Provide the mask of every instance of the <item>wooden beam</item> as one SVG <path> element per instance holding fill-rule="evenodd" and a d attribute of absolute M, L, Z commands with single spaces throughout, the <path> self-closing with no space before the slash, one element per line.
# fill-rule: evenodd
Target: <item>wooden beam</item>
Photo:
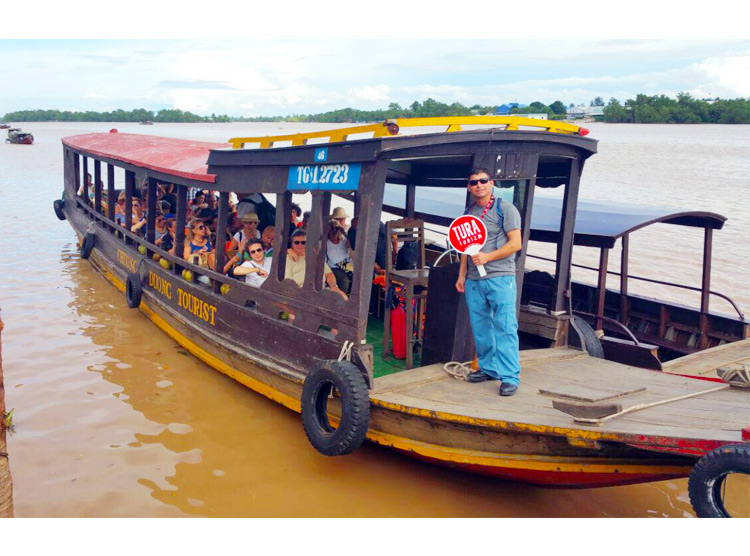
<path fill-rule="evenodd" d="M 107 212 L 107 216 L 110 220 L 114 220 L 115 216 L 115 208 L 117 201 L 115 190 L 115 167 L 109 163 L 107 166 L 107 185 L 108 191 Z"/>
<path fill-rule="evenodd" d="M 225 262 L 225 246 L 226 242 L 224 238 L 226 237 L 227 223 L 229 211 L 229 192 L 220 192 L 219 196 L 218 217 L 215 251 L 215 271 L 219 274 L 224 274 L 223 269 Z M 221 283 L 215 281 L 213 284 L 215 293 L 220 291 Z"/>
<path fill-rule="evenodd" d="M 570 289 L 571 277 L 571 269 L 575 220 L 581 172 L 583 163 L 579 158 L 572 158 L 570 164 L 569 179 L 565 189 L 561 214 L 560 233 L 560 239 L 557 245 L 556 270 L 555 274 L 556 284 L 552 307 L 554 312 L 567 311 L 571 308 L 571 293 Z"/>
<path fill-rule="evenodd" d="M 125 205 L 124 212 L 125 210 L 124 218 L 125 224 L 124 226 L 127 231 L 130 231 L 132 227 L 132 199 L 135 187 L 135 173 L 130 171 L 126 171 L 125 178 Z M 126 244 L 132 244 L 133 240 L 126 235 L 125 240 Z"/>
<path fill-rule="evenodd" d="M 84 156 L 83 159 L 83 192 L 82 196 L 84 199 L 86 204 L 89 204 L 88 176 L 88 157 Z"/>
<path fill-rule="evenodd" d="M 187 198 L 187 187 L 179 184 L 175 184 L 177 189 L 176 227 L 175 236 L 175 256 L 184 260 L 184 251 L 185 235 L 186 219 L 188 207 Z M 178 265 L 174 265 L 174 269 L 175 273 L 180 273 L 181 269 Z"/>
<path fill-rule="evenodd" d="M 620 320 L 622 324 L 626 325 L 628 320 L 629 307 L 628 300 L 628 280 L 629 246 L 629 234 L 624 234 L 622 238 L 621 267 L 620 274 L 620 299 L 621 309 Z"/>
<path fill-rule="evenodd" d="M 99 160 L 95 160 L 94 165 L 94 208 L 97 213 L 101 214 L 102 190 L 101 185 L 101 163 Z"/>
<path fill-rule="evenodd" d="M 147 184 L 147 213 L 146 236 L 146 240 L 152 245 L 155 241 L 156 202 L 157 179 L 149 176 Z"/>
<path fill-rule="evenodd" d="M 604 313 L 607 274 L 608 268 L 608 261 L 609 249 L 603 248 L 600 251 L 600 257 L 598 278 L 597 293 L 596 314 L 597 316 L 595 330 L 602 330 L 603 322 L 602 317 Z"/>

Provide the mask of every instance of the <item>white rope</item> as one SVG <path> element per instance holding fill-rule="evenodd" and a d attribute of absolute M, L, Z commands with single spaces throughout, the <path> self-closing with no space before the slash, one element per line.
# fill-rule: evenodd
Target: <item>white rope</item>
<path fill-rule="evenodd" d="M 338 361 L 343 361 L 344 359 L 347 361 L 351 361 L 351 351 L 353 346 L 355 345 L 354 342 L 345 341 L 342 346 L 341 351 L 338 358 Z"/>
<path fill-rule="evenodd" d="M 450 375 L 454 378 L 458 380 L 466 380 L 466 377 L 473 371 L 471 368 L 472 361 L 468 361 L 463 363 L 454 361 L 443 364 L 443 369 Z"/>
<path fill-rule="evenodd" d="M 719 371 L 724 371 L 719 375 L 722 381 L 737 387 L 750 388 L 750 366 L 743 364 L 732 368 L 720 368 Z"/>

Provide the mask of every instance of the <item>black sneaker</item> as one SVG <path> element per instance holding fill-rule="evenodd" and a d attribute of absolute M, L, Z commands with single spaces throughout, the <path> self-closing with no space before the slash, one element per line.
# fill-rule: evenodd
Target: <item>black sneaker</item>
<path fill-rule="evenodd" d="M 473 372 L 469 373 L 466 378 L 467 382 L 476 383 L 487 381 L 498 380 L 498 379 L 480 370 Z"/>
<path fill-rule="evenodd" d="M 502 384 L 499 391 L 500 396 L 511 396 L 515 395 L 518 388 L 518 386 L 513 384 Z"/>

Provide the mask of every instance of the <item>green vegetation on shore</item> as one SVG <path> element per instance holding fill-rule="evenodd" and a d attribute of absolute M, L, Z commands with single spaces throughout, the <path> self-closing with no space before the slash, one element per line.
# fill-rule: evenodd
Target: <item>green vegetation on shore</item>
<path fill-rule="evenodd" d="M 318 114 L 265 117 L 231 117 L 224 115 L 205 117 L 177 109 L 166 109 L 156 112 L 143 109 L 129 111 L 117 110 L 110 112 L 77 112 L 53 110 L 30 110 L 7 113 L 1 120 L 10 122 L 55 121 L 106 122 L 140 122 L 144 121 L 182 123 L 217 122 L 304 122 L 339 123 L 380 121 L 390 118 L 437 117 L 495 114 L 496 106 L 475 105 L 467 107 L 459 103 L 446 104 L 430 98 L 421 103 L 416 101 L 405 109 L 396 103 L 390 103 L 388 108 L 370 111 L 346 108 Z M 636 99 L 629 99 L 622 103 L 613 97 L 606 106 L 600 96 L 590 102 L 591 106 L 603 106 L 603 115 L 596 118 L 601 121 L 615 123 L 699 123 L 750 124 L 750 99 L 696 99 L 685 93 L 681 93 L 674 99 L 664 95 L 637 95 Z M 569 110 L 563 102 L 558 100 L 549 105 L 534 101 L 528 106 L 511 109 L 510 113 L 546 113 L 549 119 L 567 119 Z"/>

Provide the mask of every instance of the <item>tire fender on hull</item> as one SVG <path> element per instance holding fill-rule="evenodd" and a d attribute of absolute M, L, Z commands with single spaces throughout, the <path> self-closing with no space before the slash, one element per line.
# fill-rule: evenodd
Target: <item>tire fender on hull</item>
<path fill-rule="evenodd" d="M 81 246 L 80 254 L 81 258 L 85 260 L 89 259 L 91 252 L 95 245 L 96 240 L 96 236 L 94 232 L 87 232 L 84 236 Z"/>
<path fill-rule="evenodd" d="M 58 199 L 53 202 L 53 208 L 55 213 L 59 220 L 66 220 L 66 216 L 63 211 L 64 206 L 64 202 L 65 201 Z"/>
<path fill-rule="evenodd" d="M 126 287 L 125 289 L 126 301 L 129 308 L 134 309 L 140 306 L 142 295 L 142 286 L 140 277 L 136 274 L 132 273 L 128 273 L 126 280 Z"/>
<path fill-rule="evenodd" d="M 322 454 L 329 456 L 347 455 L 360 447 L 365 438 L 369 424 L 370 410 L 369 391 L 365 380 L 361 372 L 353 363 L 345 361 L 324 361 L 307 375 L 304 382 L 301 401 L 301 412 L 304 429 L 308 439 L 315 449 Z M 332 427 L 328 417 L 328 399 L 333 390 L 339 393 L 341 404 L 341 415 L 337 429 Z"/>
<path fill-rule="evenodd" d="M 724 505 L 722 498 L 722 491 L 727 476 L 731 474 L 741 474 L 750 475 L 750 444 L 733 444 L 720 447 L 709 452 L 696 463 L 689 476 L 688 489 L 690 500 L 697 517 L 723 518 L 731 517 Z"/>

